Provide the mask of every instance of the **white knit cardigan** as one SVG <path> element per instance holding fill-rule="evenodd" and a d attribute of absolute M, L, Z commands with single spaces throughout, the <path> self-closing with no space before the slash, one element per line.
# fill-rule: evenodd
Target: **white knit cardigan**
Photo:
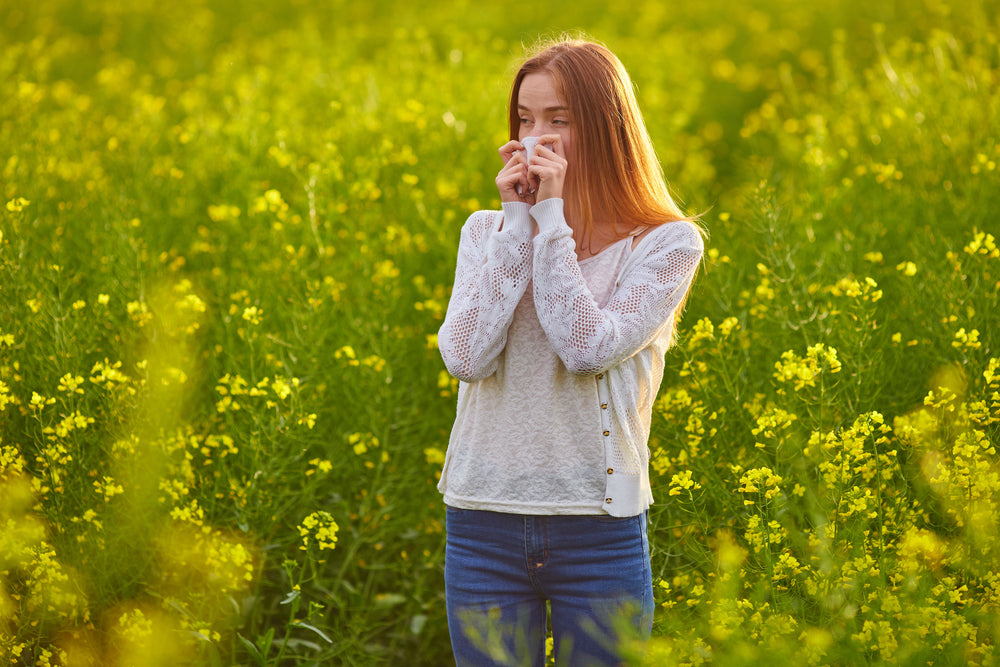
<path fill-rule="evenodd" d="M 494 374 L 515 309 L 531 281 L 538 318 L 553 349 L 570 372 L 594 377 L 600 395 L 610 403 L 610 421 L 605 440 L 606 477 L 605 510 L 613 516 L 636 516 L 653 502 L 648 474 L 648 444 L 652 407 L 662 379 L 664 354 L 671 343 L 675 311 L 687 292 L 703 252 L 702 236 L 693 224 L 683 221 L 659 225 L 642 238 L 622 267 L 610 298 L 603 308 L 597 305 L 580 271 L 571 229 L 565 221 L 562 199 L 548 199 L 532 207 L 521 203 L 504 203 L 502 212 L 482 211 L 472 215 L 463 227 L 459 248 L 455 283 L 447 313 L 438 335 L 439 348 L 448 371 L 463 382 L 475 382 Z M 532 218 L 539 228 L 533 239 Z"/>

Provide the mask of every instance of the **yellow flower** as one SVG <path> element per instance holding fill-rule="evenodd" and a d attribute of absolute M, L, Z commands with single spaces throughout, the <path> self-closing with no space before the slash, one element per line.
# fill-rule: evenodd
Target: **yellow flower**
<path fill-rule="evenodd" d="M 375 269 L 372 280 L 378 283 L 382 283 L 394 279 L 400 275 L 400 270 L 391 259 L 385 259 L 375 263 Z"/>
<path fill-rule="evenodd" d="M 982 374 L 987 383 L 991 385 L 994 383 L 994 380 L 1000 378 L 1000 358 L 990 358 L 987 369 Z"/>
<path fill-rule="evenodd" d="M 334 359 L 346 359 L 350 365 L 357 365 L 357 359 L 355 351 L 351 345 L 345 345 L 334 352 Z"/>
<path fill-rule="evenodd" d="M 978 349 L 982 346 L 979 340 L 979 333 L 977 329 L 966 332 L 965 328 L 961 328 L 954 334 L 954 339 L 951 343 L 953 347 L 958 348 Z"/>
<path fill-rule="evenodd" d="M 242 319 L 253 325 L 258 325 L 260 322 L 260 318 L 263 311 L 255 306 L 249 306 L 242 311 Z"/>
<path fill-rule="evenodd" d="M 996 238 L 991 234 L 976 230 L 975 229 L 973 241 L 966 245 L 963 250 L 968 254 L 973 255 L 981 255 L 993 259 L 1000 258 L 1000 250 L 996 243 Z"/>
<path fill-rule="evenodd" d="M 315 466 L 315 469 L 307 472 L 309 474 L 315 471 L 318 471 L 322 473 L 327 473 L 333 469 L 333 464 L 328 460 L 315 458 L 309 461 L 310 465 Z"/>
<path fill-rule="evenodd" d="M 720 333 L 724 336 L 729 336 L 733 330 L 739 329 L 739 320 L 735 317 L 727 317 L 719 326 Z"/>
<path fill-rule="evenodd" d="M 79 386 L 84 382 L 84 378 L 80 376 L 74 376 L 68 373 L 60 379 L 58 389 L 60 391 L 68 393 L 73 393 L 82 394 L 85 392 Z M 34 397 L 32 402 L 34 403 Z"/>
<path fill-rule="evenodd" d="M 691 479 L 692 475 L 692 471 L 686 470 L 672 476 L 669 493 L 670 496 L 676 496 L 685 491 L 689 491 L 700 489 L 701 485 Z"/>
<path fill-rule="evenodd" d="M 795 389 L 799 390 L 807 386 L 815 386 L 815 378 L 825 371 L 836 373 L 842 369 L 835 349 L 819 343 L 808 348 L 805 357 L 800 357 L 792 351 L 783 352 L 781 361 L 776 362 L 774 377 L 781 382 L 793 382 Z"/>
<path fill-rule="evenodd" d="M 22 197 L 17 197 L 10 200 L 6 203 L 6 207 L 8 211 L 13 212 L 21 212 L 24 208 L 30 204 L 30 201 Z"/>
<path fill-rule="evenodd" d="M 264 198 L 269 206 L 276 207 L 280 206 L 283 202 L 282 197 L 279 191 L 275 189 L 270 189 L 265 192 Z"/>
<path fill-rule="evenodd" d="M 240 208 L 230 205 L 210 205 L 208 208 L 208 215 L 213 221 L 218 222 L 237 218 L 240 216 L 241 212 Z"/>
<path fill-rule="evenodd" d="M 4 381 L 0 380 L 0 412 L 6 409 L 7 405 L 15 401 L 10 396 L 10 389 Z"/>
<path fill-rule="evenodd" d="M 144 641 L 153 633 L 153 622 L 145 616 L 141 609 L 135 608 L 131 613 L 126 612 L 121 615 L 118 620 L 119 629 L 123 637 L 135 642 Z"/>
<path fill-rule="evenodd" d="M 137 301 L 133 301 L 126 304 L 126 310 L 131 319 L 140 327 L 144 326 L 152 320 L 153 316 L 145 302 Z"/>
<path fill-rule="evenodd" d="M 50 405 L 55 403 L 55 398 L 47 398 L 33 391 L 32 393 L 32 397 L 30 401 L 30 405 L 34 408 L 40 408 L 46 405 Z"/>
<path fill-rule="evenodd" d="M 276 379 L 271 383 L 271 388 L 278 397 L 283 400 L 291 394 L 291 387 L 288 382 L 283 379 Z"/>
<path fill-rule="evenodd" d="M 693 346 L 701 341 L 714 340 L 714 326 L 709 318 L 705 317 L 696 322 L 692 330 L 691 336 L 688 343 Z"/>
<path fill-rule="evenodd" d="M 101 481 L 94 481 L 93 484 L 97 493 L 103 495 L 105 502 L 109 502 L 114 496 L 123 494 L 125 489 L 119 484 L 117 484 L 113 478 L 105 475 Z"/>
<path fill-rule="evenodd" d="M 777 475 L 768 467 L 761 467 L 748 470 L 741 476 L 739 491 L 743 493 L 749 493 L 762 494 L 765 500 L 769 500 L 780 494 L 780 485 L 783 480 L 781 476 Z"/>
<path fill-rule="evenodd" d="M 869 262 L 877 264 L 882 263 L 883 259 L 883 253 L 876 251 L 872 252 L 869 252 L 864 255 L 864 259 Z"/>
<path fill-rule="evenodd" d="M 432 465 L 440 465 L 444 463 L 445 457 L 445 453 L 440 449 L 436 447 L 430 447 L 423 450 L 424 455 L 427 462 Z"/>
<path fill-rule="evenodd" d="M 301 550 L 308 550 L 311 544 L 315 544 L 320 550 L 327 549 L 331 550 L 335 548 L 339 527 L 331 515 L 325 511 L 317 511 L 308 515 L 297 528 L 302 540 Z"/>

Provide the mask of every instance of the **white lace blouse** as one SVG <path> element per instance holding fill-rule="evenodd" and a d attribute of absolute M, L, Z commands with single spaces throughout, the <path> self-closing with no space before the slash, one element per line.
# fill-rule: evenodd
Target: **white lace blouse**
<path fill-rule="evenodd" d="M 664 353 L 670 345 L 675 310 L 689 287 L 704 248 L 698 230 L 688 222 L 667 223 L 650 231 L 616 266 L 614 284 L 596 298 L 576 256 L 572 233 L 564 218 L 562 199 L 550 199 L 531 207 L 518 203 L 503 204 L 503 212 L 489 211 L 474 213 L 462 229 L 454 290 L 437 340 L 448 371 L 460 380 L 457 414 L 439 486 L 448 504 L 475 509 L 544 514 L 588 514 L 605 512 L 614 516 L 632 516 L 645 510 L 652 501 L 648 472 L 648 441 L 652 407 L 662 378 Z M 531 303 L 544 338 L 528 346 L 507 347 L 518 306 L 524 303 Z M 532 239 L 533 219 L 540 231 Z"/>

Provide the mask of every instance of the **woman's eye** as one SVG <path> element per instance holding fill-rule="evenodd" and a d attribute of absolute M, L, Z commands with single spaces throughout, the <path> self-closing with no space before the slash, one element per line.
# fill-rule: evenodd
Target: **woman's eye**
<path fill-rule="evenodd" d="M 523 124 L 530 122 L 529 119 L 525 118 L 519 118 L 520 122 Z"/>

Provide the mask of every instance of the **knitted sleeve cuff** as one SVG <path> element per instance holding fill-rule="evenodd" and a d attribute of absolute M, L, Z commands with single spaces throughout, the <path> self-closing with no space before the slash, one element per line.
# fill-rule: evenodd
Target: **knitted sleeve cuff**
<path fill-rule="evenodd" d="M 550 198 L 539 203 L 530 208 L 530 214 L 537 224 L 541 233 L 547 236 L 561 236 L 560 231 L 570 236 L 572 232 L 565 220 L 563 198 Z"/>
<path fill-rule="evenodd" d="M 506 202 L 502 204 L 503 216 L 503 227 L 502 232 L 507 232 L 512 236 L 519 239 L 530 239 L 533 230 L 529 213 L 529 205 L 521 202 Z"/>

